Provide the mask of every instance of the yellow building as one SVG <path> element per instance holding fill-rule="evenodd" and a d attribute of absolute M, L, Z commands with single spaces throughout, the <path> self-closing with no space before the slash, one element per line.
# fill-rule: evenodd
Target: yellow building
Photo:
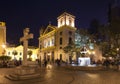
<path fill-rule="evenodd" d="M 6 43 L 6 27 L 5 22 L 0 22 L 0 56 L 4 54 L 5 53 L 5 49 L 6 45 L 5 47 Z"/>
<path fill-rule="evenodd" d="M 18 61 L 20 57 L 21 58 L 23 59 L 23 47 L 24 46 L 20 45 L 16 47 L 14 46 L 6 47 L 6 55 L 12 57 L 12 60 L 17 59 Z M 30 47 L 29 45 L 28 50 L 28 51 L 32 51 L 32 56 L 31 54 L 32 61 L 35 61 L 37 59 L 38 55 L 37 56 L 38 50 L 38 48 L 34 47 Z M 14 56 L 13 52 L 17 52 L 16 56 L 15 54 Z M 28 53 L 27 58 L 29 58 L 29 54 Z"/>
<path fill-rule="evenodd" d="M 22 45 L 16 46 L 18 47 L 12 46 L 7 46 L 6 41 L 6 27 L 5 22 L 0 22 L 0 56 L 4 55 L 11 56 L 13 60 L 14 59 L 20 60 L 19 59 L 19 58 L 23 58 L 23 46 Z M 33 47 L 29 47 L 28 50 L 28 51 L 32 51 L 32 53 L 31 57 L 33 61 L 36 60 L 38 55 L 37 56 L 38 52 L 38 48 Z M 13 52 L 16 51 L 17 53 L 18 54 L 14 56 Z M 29 55 L 26 57 L 29 58 Z"/>
<path fill-rule="evenodd" d="M 59 59 L 64 61 L 69 60 L 68 56 L 69 58 L 68 54 L 64 53 L 63 48 L 69 44 L 69 43 L 74 42 L 75 36 L 75 30 L 76 32 L 75 23 L 75 16 L 72 15 L 66 12 L 64 12 L 64 13 L 60 15 L 57 19 L 58 24 L 56 25 L 58 26 L 54 26 L 50 24 L 47 27 L 43 32 L 42 28 L 40 31 L 39 44 L 39 50 L 40 48 L 39 55 L 41 60 L 45 60 L 52 61 L 52 62 L 56 60 L 57 59 Z"/>

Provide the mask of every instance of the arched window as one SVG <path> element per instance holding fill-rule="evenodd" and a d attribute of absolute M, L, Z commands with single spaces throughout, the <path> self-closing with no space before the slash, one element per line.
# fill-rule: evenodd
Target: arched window
<path fill-rule="evenodd" d="M 72 39 L 73 38 L 69 37 L 69 44 L 72 44 Z"/>
<path fill-rule="evenodd" d="M 69 25 L 71 26 L 72 25 L 72 21 L 70 17 L 69 19 Z"/>

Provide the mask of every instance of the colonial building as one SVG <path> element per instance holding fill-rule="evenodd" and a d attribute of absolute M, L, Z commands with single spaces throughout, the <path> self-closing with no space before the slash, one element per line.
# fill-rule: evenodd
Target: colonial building
<path fill-rule="evenodd" d="M 69 44 L 70 43 L 75 41 L 75 30 L 76 32 L 75 23 L 75 16 L 70 14 L 66 12 L 65 12 L 58 17 L 57 18 L 57 26 L 52 26 L 54 25 L 49 24 L 44 31 L 42 29 L 40 30 L 39 45 L 40 52 L 39 53 L 40 59 L 43 60 L 53 61 L 57 59 L 63 60 L 64 61 L 69 60 L 69 55 L 65 53 L 64 54 L 63 48 Z"/>
<path fill-rule="evenodd" d="M 13 61 L 14 60 L 19 60 L 20 58 L 23 59 L 23 46 L 21 45 L 17 46 L 9 46 L 5 48 L 6 53 L 4 54 L 11 57 Z M 37 56 L 38 52 L 38 48 L 31 46 L 28 47 L 28 52 L 31 51 L 30 57 L 29 55 L 28 53 L 27 58 L 29 58 L 29 56 L 33 62 L 34 61 L 37 59 L 38 55 Z M 15 53 L 16 53 L 16 54 L 15 55 Z"/>
<path fill-rule="evenodd" d="M 4 22 L 0 22 L 0 55 L 3 55 L 5 53 L 5 49 L 6 45 L 5 47 L 6 43 L 6 26 Z"/>
<path fill-rule="evenodd" d="M 13 59 L 11 60 L 15 59 L 19 60 L 19 58 L 23 58 L 23 46 L 22 45 L 16 46 L 11 46 L 7 45 L 6 38 L 6 27 L 5 22 L 0 22 L 0 56 L 5 55 L 9 56 Z M 37 59 L 38 53 L 38 48 L 32 47 L 29 46 L 28 51 L 31 51 L 32 52 L 31 57 L 33 61 Z M 16 51 L 18 53 L 16 55 L 12 53 Z M 29 55 L 27 55 L 27 58 L 29 58 Z"/>

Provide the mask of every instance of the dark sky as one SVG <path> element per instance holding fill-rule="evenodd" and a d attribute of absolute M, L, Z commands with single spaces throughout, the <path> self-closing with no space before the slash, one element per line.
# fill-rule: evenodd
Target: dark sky
<path fill-rule="evenodd" d="M 47 26 L 50 20 L 52 25 L 57 25 L 57 17 L 62 13 L 65 11 L 69 12 L 74 15 L 76 16 L 76 27 L 79 28 L 84 28 L 89 27 L 89 24 L 91 20 L 95 18 L 99 20 L 102 24 L 107 22 L 107 17 L 108 3 L 111 1 L 113 2 L 115 0 L 113 0 L 4 0 L 0 1 L 0 21 L 2 21 L 6 22 L 7 32 L 7 41 L 8 43 L 17 44 L 19 43 L 19 39 L 23 34 L 23 29 L 29 26 L 31 33 L 34 33 L 34 39 L 32 40 L 30 40 L 30 45 L 38 45 L 39 30 L 41 26 Z"/>

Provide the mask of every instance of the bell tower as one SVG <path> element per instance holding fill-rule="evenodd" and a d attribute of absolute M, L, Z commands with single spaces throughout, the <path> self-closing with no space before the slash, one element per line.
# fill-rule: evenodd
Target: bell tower
<path fill-rule="evenodd" d="M 6 42 L 6 27 L 5 22 L 0 22 L 0 55 L 1 55 L 5 54 L 5 50 Z"/>
<path fill-rule="evenodd" d="M 64 12 L 64 13 L 60 15 L 57 19 L 58 23 L 58 28 L 65 25 L 73 27 L 75 27 L 75 16 L 72 15 L 66 12 Z"/>

